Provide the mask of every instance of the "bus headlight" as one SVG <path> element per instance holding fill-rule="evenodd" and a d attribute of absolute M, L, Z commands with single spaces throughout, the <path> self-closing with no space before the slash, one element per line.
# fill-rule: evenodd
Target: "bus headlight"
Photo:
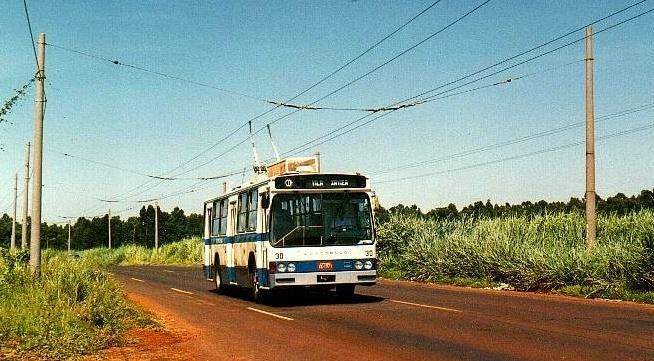
<path fill-rule="evenodd" d="M 372 269 L 373 265 L 373 264 L 370 260 L 366 260 L 364 263 L 364 267 L 367 271 L 368 270 Z"/>
<path fill-rule="evenodd" d="M 282 273 L 286 272 L 287 268 L 287 267 L 284 263 L 280 263 L 278 264 L 277 265 L 277 271 L 281 273 Z"/>
<path fill-rule="evenodd" d="M 290 272 L 295 272 L 296 268 L 295 264 L 293 263 L 288 263 L 286 267 L 287 271 Z"/>
<path fill-rule="evenodd" d="M 355 261 L 354 265 L 356 270 L 362 270 L 364 266 L 363 262 L 358 260 L 356 261 Z"/>

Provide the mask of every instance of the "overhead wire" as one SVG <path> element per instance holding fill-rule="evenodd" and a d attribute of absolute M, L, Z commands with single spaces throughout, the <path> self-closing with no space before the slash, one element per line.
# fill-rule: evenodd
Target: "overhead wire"
<path fill-rule="evenodd" d="M 643 2 L 647 1 L 648 0 L 643 0 L 624 9 L 614 13 L 602 19 L 596 21 L 600 21 L 614 15 L 627 9 L 637 5 Z M 235 131 L 234 131 L 232 135 L 234 134 L 244 126 L 244 125 L 238 129 Z M 237 146 L 241 144 L 242 143 L 240 143 L 228 150 L 228 151 L 233 149 Z M 197 169 L 200 167 L 196 167 L 188 171 L 189 172 L 193 170 Z M 203 163 L 201 166 L 208 164 L 209 163 Z M 226 139 L 230 136 L 226 137 L 224 138 Z M 217 159 L 215 158 L 210 161 Z M 554 39 L 552 42 L 555 41 Z M 271 111 L 274 110 L 273 108 Z M 377 120 L 379 118 L 378 116 Z M 630 20 L 632 19 L 627 19 Z M 608 29 L 603 29 L 606 30 Z M 196 159 L 198 158 L 193 158 Z M 642 13 L 641 15 L 643 15 Z M 617 26 L 616 24 L 615 26 Z M 506 61 L 508 61 L 507 59 Z M 277 119 L 276 121 L 278 121 Z M 247 142 L 247 139 L 246 140 Z"/>
<path fill-rule="evenodd" d="M 352 59 L 315 83 L 286 101 L 289 102 L 304 94 L 322 83 L 359 59 L 415 20 L 441 1 L 437 0 L 380 40 Z M 165 174 L 170 174 L 188 164 L 234 135 L 250 122 L 266 115 L 278 108 L 279 105 L 250 119 L 208 148 L 197 154 L 187 161 L 174 168 Z M 116 61 L 72 49 L 66 49 L 80 54 L 111 62 L 117 65 Z M 121 195 L 130 194 L 141 188 L 146 186 L 150 181 L 143 183 L 135 188 Z M 186 174 L 207 164 L 216 158 L 204 163 L 199 166 L 176 175 L 177 178 L 180 175 Z M 241 142 L 220 155 L 221 156 L 234 149 L 244 142 Z M 145 191 L 152 189 L 162 183 L 160 181 Z M 144 192 L 140 192 L 132 195 L 133 196 Z"/>
<path fill-rule="evenodd" d="M 354 83 L 359 81 L 375 72 L 416 48 L 459 22 L 478 10 L 491 1 L 487 0 L 466 13 L 460 16 L 435 32 L 389 59 L 372 69 L 362 75 L 330 92 L 326 95 L 319 98 L 307 105 L 309 107 L 341 91 Z M 235 149 L 249 140 L 248 137 L 229 148 L 225 151 L 199 165 L 187 170 L 183 174 L 196 170 L 214 161 Z M 267 129 L 268 126 L 275 124 L 283 119 L 284 119 L 302 110 L 296 108 L 294 111 L 283 116 L 277 118 L 268 123 L 254 132 L 253 136 Z M 388 109 L 389 113 L 393 111 L 392 109 Z"/>
<path fill-rule="evenodd" d="M 344 64 L 306 89 L 297 94 L 285 102 L 289 102 L 304 94 L 327 80 L 340 71 L 353 63 L 412 22 L 440 2 L 442 0 L 437 0 L 413 17 L 357 56 Z M 149 70 L 141 67 L 135 66 L 107 58 L 49 43 L 48 45 L 64 50 L 93 58 L 109 62 L 116 65 L 121 65 L 148 72 L 158 75 L 173 79 L 187 81 L 197 85 L 207 86 L 207 85 L 162 73 Z M 242 125 L 235 129 L 212 146 L 195 155 L 185 163 L 191 162 L 232 136 L 238 132 L 250 122 L 264 116 L 276 108 L 274 108 L 268 111 L 250 119 Z M 169 177 L 148 175 L 128 170 L 125 170 L 131 173 L 140 174 L 152 178 L 169 180 L 174 178 Z M 268 101 L 261 98 L 256 99 L 280 106 L 285 103 L 279 103 L 272 101 Z M 178 166 L 166 173 L 168 174 L 182 167 Z M 234 92 L 220 88 L 216 89 L 233 93 Z M 235 94 L 248 96 L 237 92 Z"/>
<path fill-rule="evenodd" d="M 336 128 L 331 131 L 291 149 L 282 154 L 286 155 L 304 152 L 310 148 L 325 143 L 348 133 L 390 114 L 391 113 L 385 113 L 374 118 L 360 125 L 336 135 L 336 133 L 373 115 L 372 113 Z M 439 100 L 469 93 L 497 86 L 510 84 L 518 80 L 533 76 L 534 75 L 552 71 L 561 68 L 577 63 L 584 60 L 579 60 L 567 63 L 562 65 L 550 67 L 542 70 L 536 71 L 522 75 L 508 78 L 481 86 L 450 94 L 445 94 L 450 90 L 439 93 L 447 95 L 431 99 L 429 101 Z M 424 104 L 420 102 L 417 102 L 412 104 L 408 104 L 404 107 L 398 106 L 390 107 L 391 111 L 399 110 L 404 108 Z"/>
<path fill-rule="evenodd" d="M 377 184 L 382 184 L 428 177 L 450 173 L 500 163 L 534 156 L 566 149 L 578 146 L 584 145 L 586 141 L 578 141 L 554 147 L 539 150 L 514 156 L 493 160 L 455 168 L 434 172 L 425 173 L 413 176 L 409 176 L 387 180 L 374 182 Z M 596 142 L 649 130 L 654 128 L 654 123 L 618 132 L 595 138 Z"/>
<path fill-rule="evenodd" d="M 49 42 L 45 45 L 58 49 L 72 53 L 107 62 L 116 65 L 159 76 L 165 78 L 215 90 L 225 93 L 242 97 L 262 102 L 267 102 L 266 99 L 241 92 L 216 86 L 209 84 L 192 80 L 190 79 L 153 70 L 144 67 L 131 64 L 114 59 L 89 53 L 89 52 L 78 50 Z"/>
<path fill-rule="evenodd" d="M 479 147 L 435 158 L 405 164 L 383 169 L 369 173 L 371 175 L 378 175 L 428 165 L 459 158 L 487 151 L 501 148 L 560 133 L 583 126 L 586 121 L 582 121 L 554 128 L 524 136 Z M 650 103 L 634 107 L 595 118 L 596 124 L 609 120 L 630 115 L 635 113 L 654 109 L 654 103 Z"/>
<path fill-rule="evenodd" d="M 179 177 L 164 177 L 137 171 L 135 170 L 117 166 L 109 163 L 103 162 L 61 151 L 50 148 L 46 148 L 46 150 L 52 153 L 58 154 L 67 158 L 76 159 L 86 162 L 98 165 L 128 173 L 154 179 L 167 181 L 180 180 L 207 180 L 223 178 L 236 174 L 240 174 L 238 172 L 234 173 L 235 171 L 224 174 L 212 176 L 200 177 L 187 177 L 183 178 Z"/>
<path fill-rule="evenodd" d="M 311 85 L 283 102 L 279 102 L 269 101 L 269 103 L 277 106 L 249 119 L 225 136 L 209 147 L 198 153 L 183 164 L 188 164 L 206 153 L 236 134 L 250 123 L 269 114 L 280 107 L 284 104 L 288 103 L 300 97 L 332 77 L 364 56 L 387 40 L 438 4 L 442 0 L 437 0 L 395 29 L 359 54 Z M 188 170 L 187 173 L 197 169 L 211 162 L 206 162 L 198 167 Z M 183 166 L 179 166 L 169 172 L 174 172 Z M 247 141 L 247 139 L 237 145 L 237 146 Z M 230 148 L 230 151 L 236 147 Z"/>
<path fill-rule="evenodd" d="M 38 59 L 37 54 L 36 47 L 34 43 L 34 37 L 32 29 L 31 23 L 27 6 L 26 1 L 27 0 L 23 0 L 24 10 L 26 18 L 30 36 L 30 40 L 32 47 L 36 66 L 37 66 L 38 69 Z"/>
<path fill-rule="evenodd" d="M 459 78 L 427 91 L 391 104 L 390 107 L 396 107 L 405 103 L 405 108 L 410 106 L 423 104 L 440 99 L 439 96 L 485 79 L 539 58 L 577 43 L 584 40 L 586 36 L 569 42 L 550 50 L 514 64 L 505 67 L 490 74 L 485 75 L 459 85 L 418 100 L 413 103 L 406 103 L 422 96 L 475 75 L 535 50 L 550 44 L 556 40 L 559 40 L 571 34 L 571 32 L 526 51 L 496 63 L 490 66 Z M 371 113 L 352 121 L 345 125 L 304 143 L 301 147 L 309 146 L 314 147 L 332 140 L 349 133 L 388 115 L 395 111 L 404 108 L 398 108 L 387 112 L 327 139 L 323 139 L 330 135 L 362 121 L 375 113 Z M 653 8 L 595 32 L 596 35 L 636 19 L 654 11 Z M 638 3 L 614 13 L 612 15 L 618 14 L 623 11 L 647 0 L 643 0 Z M 607 16 L 592 23 L 594 24 L 611 16 Z M 584 29 L 585 27 L 579 28 Z"/>

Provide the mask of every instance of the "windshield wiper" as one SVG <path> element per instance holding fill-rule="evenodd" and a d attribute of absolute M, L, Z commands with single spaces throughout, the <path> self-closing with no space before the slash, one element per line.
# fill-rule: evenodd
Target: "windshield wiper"
<path fill-rule="evenodd" d="M 272 246 L 276 246 L 280 243 L 282 243 L 293 234 L 297 231 L 301 229 L 302 230 L 307 230 L 313 228 L 321 228 L 324 226 L 296 226 L 296 227 L 277 240 L 273 243 L 272 242 Z"/>

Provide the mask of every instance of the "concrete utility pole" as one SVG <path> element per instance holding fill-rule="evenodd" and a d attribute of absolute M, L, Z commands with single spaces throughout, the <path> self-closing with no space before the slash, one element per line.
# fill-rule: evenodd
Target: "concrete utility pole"
<path fill-rule="evenodd" d="M 68 252 L 70 255 L 71 249 L 71 222 L 69 219 L 68 224 Z"/>
<path fill-rule="evenodd" d="M 26 147 L 25 160 L 25 169 L 24 184 L 23 207 L 22 225 L 21 242 L 21 249 L 26 249 L 27 245 L 27 236 L 28 214 L 28 200 L 29 190 L 28 192 L 29 184 L 29 173 L 30 151 L 30 143 L 28 142 Z"/>
<path fill-rule="evenodd" d="M 154 232 L 155 236 L 155 250 L 158 251 L 159 245 L 159 240 L 158 223 L 158 219 L 159 207 L 158 202 L 155 202 L 155 228 Z"/>
<path fill-rule="evenodd" d="M 592 36 L 592 26 L 586 27 L 586 56 L 585 61 L 586 67 L 586 87 L 585 92 L 586 114 L 586 211 L 587 231 L 586 244 L 588 249 L 592 248 L 595 244 L 596 240 L 596 207 L 595 178 L 595 160 L 594 135 L 593 73 Z"/>
<path fill-rule="evenodd" d="M 30 255 L 30 268 L 35 275 L 40 275 L 41 259 L 41 216 L 42 206 L 41 202 L 42 196 L 42 163 L 43 133 L 44 99 L 45 67 L 45 50 L 46 38 L 45 33 L 40 33 L 38 41 L 37 73 L 35 81 L 35 99 L 34 156 L 34 171 L 32 187 L 32 207 L 31 230 Z"/>
<path fill-rule="evenodd" d="M 16 226 L 17 204 L 17 190 L 18 176 L 15 172 L 14 193 L 13 208 L 12 229 L 10 247 L 10 251 L 14 251 L 16 247 Z"/>
<path fill-rule="evenodd" d="M 111 228 L 111 211 L 109 208 L 108 213 L 108 248 L 111 249 L 112 247 Z"/>

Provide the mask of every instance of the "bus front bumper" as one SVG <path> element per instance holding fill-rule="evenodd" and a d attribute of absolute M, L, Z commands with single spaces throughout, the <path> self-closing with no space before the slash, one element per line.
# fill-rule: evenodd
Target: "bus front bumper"
<path fill-rule="evenodd" d="M 277 273 L 269 275 L 270 288 L 279 287 L 308 286 L 324 286 L 342 284 L 375 285 L 376 281 L 376 270 L 360 271 L 321 272 L 293 273 Z"/>

